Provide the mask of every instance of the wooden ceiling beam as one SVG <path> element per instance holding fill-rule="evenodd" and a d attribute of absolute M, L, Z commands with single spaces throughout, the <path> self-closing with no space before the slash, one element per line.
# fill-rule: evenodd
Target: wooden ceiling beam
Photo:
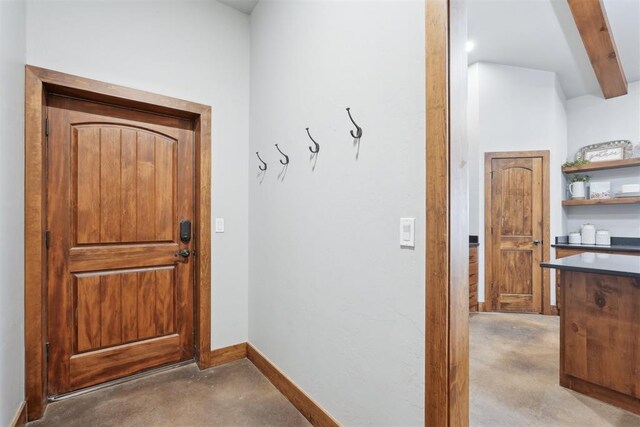
<path fill-rule="evenodd" d="M 615 42 L 608 21 L 602 0 L 567 0 L 589 58 L 604 96 L 607 99 L 627 94 L 627 81 L 618 54 Z"/>

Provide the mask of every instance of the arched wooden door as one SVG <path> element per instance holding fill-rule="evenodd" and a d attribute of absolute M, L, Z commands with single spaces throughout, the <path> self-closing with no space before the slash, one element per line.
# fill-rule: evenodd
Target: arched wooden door
<path fill-rule="evenodd" d="M 490 207 L 487 211 L 489 215 L 486 219 L 488 227 L 487 246 L 486 282 L 489 298 L 486 305 L 488 310 L 493 311 L 542 313 L 543 309 L 542 297 L 543 287 L 543 277 L 540 263 L 543 259 L 544 215 L 545 196 L 543 190 L 543 156 L 500 158 L 498 154 L 487 163 L 490 168 L 487 172 L 490 183 L 487 187 L 489 191 L 485 196 Z"/>
<path fill-rule="evenodd" d="M 194 136 L 191 121 L 152 114 L 54 95 L 47 99 L 47 238 L 48 340 L 49 352 L 48 375 L 48 395 L 57 395 L 135 373 L 153 367 L 193 358 L 193 274 L 190 236 L 181 236 L 179 222 L 194 219 Z"/>

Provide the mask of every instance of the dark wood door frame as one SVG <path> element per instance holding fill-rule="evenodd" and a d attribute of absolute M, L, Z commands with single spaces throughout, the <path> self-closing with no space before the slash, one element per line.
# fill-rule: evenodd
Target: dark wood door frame
<path fill-rule="evenodd" d="M 466 11 L 465 0 L 426 0 L 426 244 L 426 276 L 425 421 L 426 426 L 465 426 L 469 423 L 468 357 L 469 265 L 468 236 L 469 222 L 468 211 L 466 115 L 467 94 Z"/>
<path fill-rule="evenodd" d="M 542 247 L 542 261 L 548 261 L 550 256 L 550 166 L 549 162 L 550 154 L 549 150 L 542 151 L 486 152 L 484 165 L 485 217 L 484 223 L 485 235 L 485 276 L 484 280 L 485 286 L 484 290 L 485 298 L 485 311 L 493 311 L 490 305 L 491 298 L 492 268 L 492 248 L 493 242 L 491 230 L 491 175 L 490 177 L 492 159 L 528 158 L 541 157 L 543 162 L 542 181 L 543 207 L 542 218 L 543 222 L 542 231 L 543 238 Z M 550 297 L 550 269 L 542 269 L 542 314 L 550 315 L 557 314 L 556 308 L 551 306 Z"/>
<path fill-rule="evenodd" d="M 195 276 L 194 296 L 196 361 L 201 368 L 208 367 L 211 353 L 210 333 L 211 329 L 211 243 L 210 239 L 211 179 L 211 107 L 195 103 L 27 65 L 25 71 L 25 358 L 27 414 L 29 420 L 41 418 L 46 405 L 46 321 L 47 317 L 45 224 L 46 220 L 46 197 L 45 118 L 46 94 L 53 93 L 153 113 L 185 118 L 193 121 L 195 133 L 195 216 L 194 220 Z"/>

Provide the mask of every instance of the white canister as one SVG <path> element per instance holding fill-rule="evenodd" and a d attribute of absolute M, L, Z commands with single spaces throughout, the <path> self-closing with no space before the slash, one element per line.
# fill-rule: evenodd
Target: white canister
<path fill-rule="evenodd" d="M 596 238 L 596 230 L 594 225 L 590 224 L 583 224 L 581 230 L 581 239 L 583 245 L 595 245 L 596 241 L 595 236 Z"/>
<path fill-rule="evenodd" d="M 571 244 L 580 244 L 582 243 L 581 236 L 579 232 L 570 232 L 568 238 L 568 243 Z"/>
<path fill-rule="evenodd" d="M 597 230 L 596 235 L 596 245 L 610 246 L 611 244 L 611 239 L 610 232 L 607 230 Z"/>

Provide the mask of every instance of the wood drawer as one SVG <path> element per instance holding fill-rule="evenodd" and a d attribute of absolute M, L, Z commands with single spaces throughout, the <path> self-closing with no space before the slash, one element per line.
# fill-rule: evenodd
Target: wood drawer
<path fill-rule="evenodd" d="M 469 262 L 472 263 L 476 263 L 477 265 L 478 259 L 478 247 L 470 247 L 469 250 Z"/>
<path fill-rule="evenodd" d="M 478 255 L 477 247 L 470 247 L 469 250 L 469 311 L 478 311 Z"/>
<path fill-rule="evenodd" d="M 478 282 L 478 266 L 477 264 L 473 265 L 473 264 L 469 266 L 469 281 L 470 285 L 473 284 L 477 284 Z"/>

